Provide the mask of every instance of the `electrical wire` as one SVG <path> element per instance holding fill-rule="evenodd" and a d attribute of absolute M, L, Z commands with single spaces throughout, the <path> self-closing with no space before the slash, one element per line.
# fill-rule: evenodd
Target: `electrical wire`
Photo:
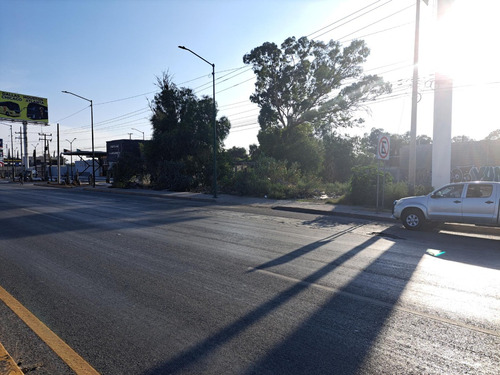
<path fill-rule="evenodd" d="M 365 15 L 370 13 L 379 8 L 386 5 L 392 1 L 393 0 L 389 0 L 382 4 L 380 5 L 375 8 L 368 11 L 344 23 L 315 36 L 315 38 L 317 38 L 328 33 L 357 19 Z M 318 30 L 306 36 L 309 37 L 325 29 L 354 15 L 364 10 L 381 1 L 383 0 L 378 0 L 373 3 L 369 4 L 369 5 L 354 12 Z"/>
<path fill-rule="evenodd" d="M 416 5 L 412 4 L 393 13 L 387 16 L 368 25 L 359 29 L 344 36 L 338 39 L 341 40 L 358 32 L 370 27 L 398 14 L 402 12 L 415 6 Z"/>

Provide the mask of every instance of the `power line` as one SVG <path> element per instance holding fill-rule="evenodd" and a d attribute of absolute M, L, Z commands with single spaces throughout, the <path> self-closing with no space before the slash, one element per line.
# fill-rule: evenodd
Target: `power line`
<path fill-rule="evenodd" d="M 80 110 L 68 116 L 56 121 L 56 123 L 58 123 L 64 121 L 64 120 L 74 116 L 79 113 L 84 111 L 88 109 L 90 105 L 88 105 L 86 106 Z"/>
<path fill-rule="evenodd" d="M 315 34 L 323 30 L 356 14 L 364 10 L 381 1 L 383 0 L 378 0 L 374 2 L 348 15 L 312 33 L 306 36 L 309 38 L 310 36 Z M 369 11 L 358 16 L 343 24 L 329 30 L 315 37 L 316 38 L 325 34 L 356 19 L 377 9 L 387 4 L 393 0 L 390 0 L 385 3 Z"/>
<path fill-rule="evenodd" d="M 348 40 L 342 42 L 342 43 L 346 43 L 351 42 L 357 39 L 361 39 L 385 32 L 394 30 L 395 29 L 407 26 L 412 25 L 416 22 L 412 21 L 410 22 L 404 23 L 399 25 L 381 30 L 367 34 Z"/>
<path fill-rule="evenodd" d="M 389 18 L 406 10 L 415 6 L 412 4 L 395 12 L 389 15 L 370 24 L 357 30 L 346 35 L 338 39 L 341 40 L 358 32 L 372 26 L 381 22 Z"/>

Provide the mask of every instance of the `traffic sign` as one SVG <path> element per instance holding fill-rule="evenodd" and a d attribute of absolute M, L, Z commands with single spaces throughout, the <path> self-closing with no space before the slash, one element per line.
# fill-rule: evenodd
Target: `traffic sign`
<path fill-rule="evenodd" d="M 381 135 L 379 138 L 378 142 L 377 153 L 377 159 L 382 160 L 389 160 L 390 148 L 390 140 L 389 136 L 385 135 Z"/>

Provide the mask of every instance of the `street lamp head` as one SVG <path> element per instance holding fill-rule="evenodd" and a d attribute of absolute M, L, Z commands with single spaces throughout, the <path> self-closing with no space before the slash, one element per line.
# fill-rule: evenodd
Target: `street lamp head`
<path fill-rule="evenodd" d="M 178 48 L 186 50 L 188 49 L 184 46 L 178 46 Z"/>

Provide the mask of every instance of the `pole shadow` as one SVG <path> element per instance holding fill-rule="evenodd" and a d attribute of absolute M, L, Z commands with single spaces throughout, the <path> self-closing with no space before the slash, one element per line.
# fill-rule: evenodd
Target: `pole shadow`
<path fill-rule="evenodd" d="M 416 267 L 420 258 L 415 257 L 411 266 L 404 267 L 405 276 L 396 278 L 387 295 L 382 296 L 385 302 L 371 304 L 366 301 L 379 301 L 380 296 L 370 295 L 371 291 L 361 291 L 362 298 L 352 298 L 360 294 L 359 288 L 367 282 L 366 278 L 373 277 L 372 268 L 381 266 L 378 262 L 385 262 L 389 250 L 386 251 L 343 288 L 335 294 L 293 332 L 263 358 L 249 367 L 245 374 L 354 374 L 362 365 L 364 360 L 378 336 Z M 380 237 L 374 236 L 343 254 L 248 313 L 211 336 L 156 367 L 147 370 L 143 375 L 166 374 L 176 374 L 195 371 L 197 363 L 202 363 L 212 354 L 233 339 L 256 324 L 318 282 L 354 257 L 373 245 Z M 314 250 L 333 239 L 328 238 L 295 250 L 290 256 L 284 256 L 255 268 L 258 270 L 284 263 Z"/>

